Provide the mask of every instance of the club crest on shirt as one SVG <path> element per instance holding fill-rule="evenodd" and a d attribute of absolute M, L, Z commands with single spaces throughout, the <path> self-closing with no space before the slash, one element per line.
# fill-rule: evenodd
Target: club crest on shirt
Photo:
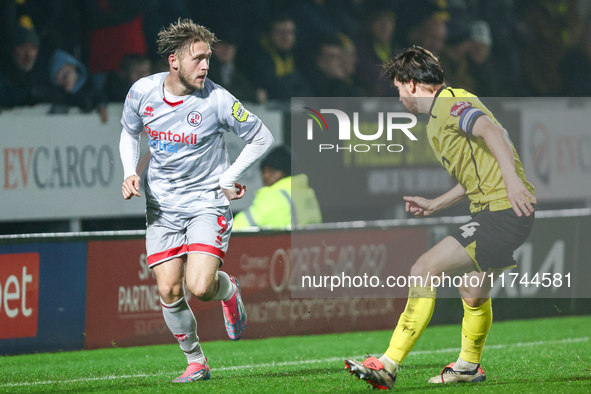
<path fill-rule="evenodd" d="M 189 113 L 187 117 L 187 121 L 191 126 L 196 127 L 200 125 L 202 121 L 202 116 L 200 112 L 196 111 L 193 111 Z"/>
<path fill-rule="evenodd" d="M 450 115 L 456 117 L 460 117 L 464 110 L 468 108 L 472 107 L 472 103 L 465 101 L 460 101 L 455 103 L 452 107 L 450 111 Z"/>

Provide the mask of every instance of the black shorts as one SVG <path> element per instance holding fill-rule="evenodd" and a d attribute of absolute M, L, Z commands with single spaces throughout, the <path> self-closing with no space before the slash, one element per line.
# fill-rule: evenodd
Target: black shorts
<path fill-rule="evenodd" d="M 516 267 L 516 262 L 513 257 L 513 252 L 524 243 L 531 231 L 534 221 L 534 215 L 518 217 L 512 209 L 491 212 L 487 209 L 473 215 L 469 222 L 461 226 L 451 236 L 458 240 L 472 258 L 479 272 L 495 269 L 506 269 Z"/>

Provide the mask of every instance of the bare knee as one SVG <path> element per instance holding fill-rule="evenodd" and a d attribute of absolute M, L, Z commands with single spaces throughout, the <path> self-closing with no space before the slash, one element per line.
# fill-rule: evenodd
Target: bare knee
<path fill-rule="evenodd" d="M 184 295 L 182 285 L 181 283 L 158 283 L 158 289 L 161 297 L 164 302 L 168 304 L 173 303 L 179 300 Z"/>
<path fill-rule="evenodd" d="M 423 257 L 418 260 L 411 268 L 410 275 L 416 277 L 420 277 L 426 280 L 430 276 L 435 276 L 439 274 L 433 271 L 430 266 L 428 259 Z M 427 284 L 422 284 L 425 285 Z"/>
<path fill-rule="evenodd" d="M 214 284 L 203 281 L 199 281 L 192 283 L 187 283 L 188 288 L 195 297 L 205 302 L 209 301 L 213 298 L 214 294 Z"/>

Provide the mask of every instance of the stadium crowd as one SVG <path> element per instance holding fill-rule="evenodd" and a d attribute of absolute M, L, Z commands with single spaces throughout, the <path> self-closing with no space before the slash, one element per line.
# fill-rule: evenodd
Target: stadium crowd
<path fill-rule="evenodd" d="M 282 0 L 261 0 L 213 2 L 178 0 L 1 0 L 0 5 L 0 108 L 51 103 L 50 113 L 66 113 L 70 107 L 77 107 L 84 112 L 96 111 L 106 120 L 105 103 L 122 102 L 130 86 L 141 77 L 169 69 L 166 60 L 158 57 L 154 42 L 160 29 L 181 17 L 187 17 L 211 29 L 221 39 L 215 46 L 209 77 L 244 101 L 261 103 L 283 101 L 293 96 L 357 97 L 397 95 L 396 91 L 380 74 L 380 65 L 400 50 L 411 45 L 418 45 L 430 50 L 440 58 L 449 85 L 460 86 L 480 96 L 591 96 L 591 44 L 591 7 L 587 1 L 567 0 L 490 1 L 478 0 L 304 0 L 293 2 Z"/>

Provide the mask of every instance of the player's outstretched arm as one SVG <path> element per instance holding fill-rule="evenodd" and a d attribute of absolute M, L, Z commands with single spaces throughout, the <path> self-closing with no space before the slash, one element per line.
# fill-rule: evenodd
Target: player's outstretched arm
<path fill-rule="evenodd" d="M 428 216 L 454 205 L 466 198 L 465 189 L 459 182 L 455 187 L 442 195 L 434 199 L 426 199 L 422 197 L 414 196 L 404 196 L 403 198 L 406 202 L 405 206 L 406 212 L 409 212 L 413 214 L 415 218 L 419 218 Z"/>
<path fill-rule="evenodd" d="M 486 144 L 497 161 L 499 165 L 506 188 L 508 198 L 516 214 L 520 217 L 524 214 L 529 217 L 534 211 L 532 204 L 536 204 L 536 199 L 527 189 L 517 174 L 515 168 L 515 158 L 511 144 L 505 130 L 493 123 L 488 116 L 482 116 L 476 120 L 473 129 L 473 135 L 484 139 Z"/>

